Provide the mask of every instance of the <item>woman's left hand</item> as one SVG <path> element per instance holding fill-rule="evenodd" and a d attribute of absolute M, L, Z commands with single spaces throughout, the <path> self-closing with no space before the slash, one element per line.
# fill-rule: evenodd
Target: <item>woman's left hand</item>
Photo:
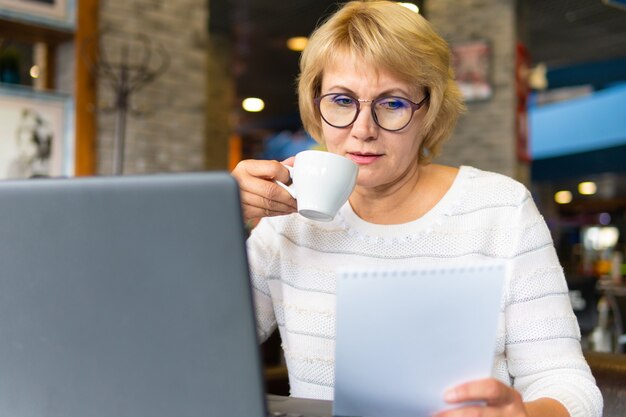
<path fill-rule="evenodd" d="M 461 403 L 471 401 L 481 401 L 485 404 L 473 404 L 442 412 L 436 414 L 436 417 L 495 417 L 499 416 L 516 417 L 528 417 L 525 406 L 520 393 L 511 387 L 493 378 L 488 378 L 459 385 L 447 391 L 445 397 L 446 402 L 453 404 Z"/>

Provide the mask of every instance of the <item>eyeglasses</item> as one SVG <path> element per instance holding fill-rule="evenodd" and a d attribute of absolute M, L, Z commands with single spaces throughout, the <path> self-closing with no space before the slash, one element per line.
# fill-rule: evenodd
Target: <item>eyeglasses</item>
<path fill-rule="evenodd" d="M 371 112 L 374 122 L 381 128 L 388 131 L 398 131 L 406 127 L 410 122 L 413 116 L 414 112 L 421 108 L 429 97 L 428 93 L 419 103 L 415 103 L 403 97 L 391 96 L 385 96 L 377 98 L 373 100 L 362 100 L 345 93 L 329 93 L 313 99 L 322 118 L 327 124 L 336 128 L 344 128 L 350 126 L 357 118 L 361 110 L 361 103 L 367 102 L 371 103 Z"/>

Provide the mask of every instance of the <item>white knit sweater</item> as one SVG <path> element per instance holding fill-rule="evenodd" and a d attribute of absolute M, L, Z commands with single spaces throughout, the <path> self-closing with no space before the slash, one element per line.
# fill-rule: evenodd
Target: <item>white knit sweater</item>
<path fill-rule="evenodd" d="M 436 206 L 420 219 L 406 224 L 385 226 L 368 223 L 359 218 L 347 202 L 333 222 L 323 223 L 308 220 L 296 214 L 263 219 L 252 233 L 248 243 L 259 336 L 264 341 L 278 325 L 289 373 L 291 395 L 298 397 L 333 399 L 335 324 L 335 275 L 337 268 L 348 265 L 369 266 L 409 266 L 423 263 L 449 265 L 484 259 L 506 259 L 512 271 L 502 301 L 493 372 L 493 376 L 515 387 L 527 401 L 545 397 L 556 399 L 566 407 L 572 417 L 593 417 L 601 415 L 602 398 L 581 352 L 579 327 L 570 305 L 566 283 L 547 228 L 528 191 L 523 185 L 507 177 L 462 166 L 453 185 Z"/>

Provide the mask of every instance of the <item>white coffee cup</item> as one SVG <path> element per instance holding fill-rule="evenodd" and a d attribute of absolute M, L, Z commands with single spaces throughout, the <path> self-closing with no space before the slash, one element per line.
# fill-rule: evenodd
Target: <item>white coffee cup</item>
<path fill-rule="evenodd" d="M 293 167 L 285 166 L 289 169 L 292 184 L 288 186 L 278 181 L 275 182 L 286 189 L 297 201 L 298 212 L 303 216 L 318 221 L 331 221 L 350 196 L 355 186 L 359 167 L 351 160 L 342 156 L 324 151 L 308 150 L 298 153 L 295 157 Z"/>

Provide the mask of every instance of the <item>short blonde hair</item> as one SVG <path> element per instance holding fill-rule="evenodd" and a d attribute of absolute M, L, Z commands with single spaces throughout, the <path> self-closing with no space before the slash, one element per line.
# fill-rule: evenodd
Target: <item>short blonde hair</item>
<path fill-rule="evenodd" d="M 425 132 L 418 156 L 421 163 L 428 163 L 440 150 L 442 144 L 451 134 L 459 116 L 465 109 L 460 92 L 454 80 L 449 46 L 421 15 L 390 1 L 351 1 L 346 4 L 313 32 L 300 60 L 300 74 L 298 80 L 298 95 L 300 112 L 304 128 L 320 143 L 324 144 L 321 121 L 313 100 L 320 94 L 324 69 L 336 59 L 349 54 L 363 60 L 364 64 L 387 71 L 404 82 L 426 90 L 430 94 L 423 128 Z"/>

